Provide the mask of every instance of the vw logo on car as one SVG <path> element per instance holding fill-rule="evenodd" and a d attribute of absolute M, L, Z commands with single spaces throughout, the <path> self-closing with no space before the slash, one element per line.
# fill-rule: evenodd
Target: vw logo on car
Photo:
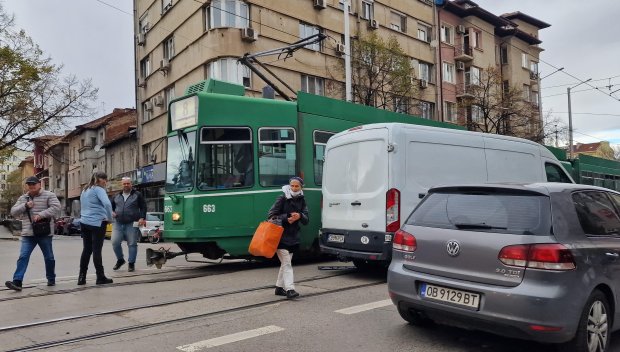
<path fill-rule="evenodd" d="M 366 245 L 367 244 L 369 243 L 369 238 L 366 236 L 362 236 L 361 238 L 361 242 Z"/>
<path fill-rule="evenodd" d="M 460 251 L 460 247 L 459 243 L 455 240 L 450 240 L 447 242 L 446 249 L 449 256 L 455 257 L 459 255 Z"/>

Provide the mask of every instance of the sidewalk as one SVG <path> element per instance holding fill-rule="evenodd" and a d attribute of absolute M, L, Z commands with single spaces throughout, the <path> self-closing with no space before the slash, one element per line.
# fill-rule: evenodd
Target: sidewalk
<path fill-rule="evenodd" d="M 19 240 L 20 238 L 20 236 L 14 236 L 12 233 L 7 227 L 0 225 L 0 240 Z"/>

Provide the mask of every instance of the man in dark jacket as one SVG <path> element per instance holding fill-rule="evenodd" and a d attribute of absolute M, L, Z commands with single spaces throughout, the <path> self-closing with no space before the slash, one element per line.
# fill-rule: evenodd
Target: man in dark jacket
<path fill-rule="evenodd" d="M 135 270 L 135 262 L 137 254 L 137 244 L 140 234 L 138 228 L 134 226 L 134 221 L 139 225 L 144 225 L 146 216 L 146 203 L 141 193 L 132 189 L 132 180 L 127 177 L 122 177 L 122 184 L 123 190 L 112 199 L 113 216 L 115 221 L 113 226 L 112 245 L 115 254 L 117 258 L 117 262 L 112 270 L 117 270 L 126 263 L 121 245 L 123 240 L 127 241 L 128 247 L 128 258 L 129 266 L 128 271 L 131 272 Z"/>

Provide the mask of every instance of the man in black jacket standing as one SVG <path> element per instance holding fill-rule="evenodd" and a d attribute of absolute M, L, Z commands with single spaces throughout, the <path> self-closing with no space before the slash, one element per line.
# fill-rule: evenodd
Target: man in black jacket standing
<path fill-rule="evenodd" d="M 137 255 L 137 245 L 140 234 L 138 228 L 133 226 L 135 221 L 140 225 L 144 225 L 146 216 L 146 203 L 141 193 L 132 189 L 132 180 L 128 177 L 122 177 L 122 184 L 123 190 L 112 199 L 113 216 L 115 221 L 113 226 L 112 245 L 115 254 L 117 258 L 117 262 L 112 270 L 117 270 L 126 263 L 121 245 L 123 240 L 127 241 L 128 247 L 128 258 L 129 266 L 128 271 L 131 272 L 135 270 L 135 262 Z"/>

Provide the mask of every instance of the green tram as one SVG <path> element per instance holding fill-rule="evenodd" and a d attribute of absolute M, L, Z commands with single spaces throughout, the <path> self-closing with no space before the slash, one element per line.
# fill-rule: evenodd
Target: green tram
<path fill-rule="evenodd" d="M 576 183 L 592 185 L 620 191 L 620 162 L 601 158 L 583 154 L 580 154 L 578 158 L 568 160 L 565 150 L 547 146 L 547 147 L 562 163 L 565 168 L 572 176 Z"/>
<path fill-rule="evenodd" d="M 336 133 L 363 124 L 382 122 L 402 122 L 457 129 L 461 127 L 300 92 L 296 102 L 246 97 L 243 86 L 208 79 L 188 88 L 183 96 L 172 101 L 168 109 L 167 160 L 164 207 L 165 217 L 165 239 L 178 245 L 183 252 L 170 253 L 162 249 L 147 253 L 147 258 L 159 266 L 166 260 L 181 254 L 198 253 L 209 259 L 248 257 L 249 242 L 258 224 L 265 219 L 267 212 L 291 176 L 297 175 L 303 177 L 305 182 L 304 193 L 309 209 L 310 224 L 302 226 L 301 251 L 318 251 L 318 233 L 320 226 L 322 166 L 324 150 L 327 140 Z"/>

